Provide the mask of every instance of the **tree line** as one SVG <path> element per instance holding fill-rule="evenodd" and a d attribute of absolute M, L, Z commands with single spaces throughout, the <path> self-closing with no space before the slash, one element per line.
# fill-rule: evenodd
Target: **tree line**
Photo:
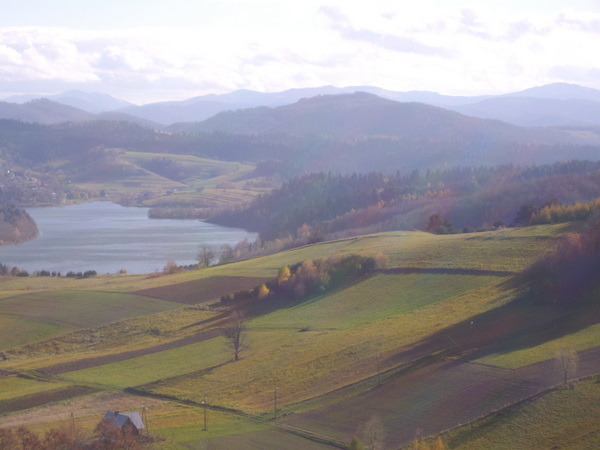
<path fill-rule="evenodd" d="M 589 222 L 583 231 L 568 234 L 559 241 L 556 251 L 542 258 L 518 276 L 517 280 L 528 288 L 529 300 L 535 303 L 550 304 L 568 308 L 576 308 L 581 306 L 598 304 L 598 298 L 597 293 L 600 288 L 600 219 L 596 218 Z"/>
<path fill-rule="evenodd" d="M 259 233 L 263 242 L 298 238 L 309 227 L 314 241 L 351 230 L 364 233 L 400 229 L 426 229 L 429 218 L 436 214 L 453 224 L 454 229 L 475 231 L 495 228 L 498 224 L 513 225 L 521 224 L 516 219 L 519 208 L 525 203 L 542 204 L 553 198 L 554 211 L 549 207 L 538 212 L 538 217 L 559 216 L 556 205 L 589 202 L 600 197 L 600 162 L 581 161 L 548 165 L 537 168 L 508 165 L 495 167 L 470 167 L 433 171 L 429 170 L 423 174 L 416 170 L 407 175 L 398 172 L 392 175 L 376 173 L 346 175 L 326 173 L 316 173 L 294 178 L 271 192 L 257 197 L 250 205 L 217 211 L 210 217 L 210 221 L 227 226 L 240 226 Z M 575 206 L 560 213 L 577 219 L 580 214 Z"/>

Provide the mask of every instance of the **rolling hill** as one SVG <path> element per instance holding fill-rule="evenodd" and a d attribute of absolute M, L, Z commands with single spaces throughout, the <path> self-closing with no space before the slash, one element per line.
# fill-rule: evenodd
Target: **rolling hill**
<path fill-rule="evenodd" d="M 494 119 L 524 127 L 555 126 L 568 126 L 583 127 L 598 126 L 600 122 L 600 102 L 580 99 L 557 99 L 501 96 L 496 98 L 484 100 L 477 103 L 452 107 L 451 109 L 466 115 L 488 119 Z"/>
<path fill-rule="evenodd" d="M 7 102 L 0 102 L 0 119 L 9 119 L 42 124 L 56 124 L 66 122 L 75 122 L 99 120 L 117 120 L 135 123 L 143 126 L 155 128 L 161 128 L 160 125 L 145 119 L 119 112 L 104 112 L 96 114 L 87 111 L 74 106 L 44 98 L 34 99 L 22 104 Z M 72 103 L 81 106 L 77 101 Z M 92 106 L 88 109 L 95 109 Z"/>
<path fill-rule="evenodd" d="M 8 413 L 0 416 L 0 426 L 17 422 L 43 429 L 66 422 L 73 410 L 80 432 L 90 432 L 106 410 L 140 409 L 147 404 L 150 433 L 163 437 L 172 448 L 198 448 L 208 437 L 216 448 L 270 448 L 330 448 L 345 445 L 375 416 L 385 431 L 385 444 L 390 449 L 410 443 L 418 429 L 426 436 L 481 417 L 508 404 L 517 404 L 556 385 L 561 377 L 552 371 L 554 347 L 567 344 L 580 352 L 580 377 L 597 372 L 598 305 L 570 311 L 529 303 L 512 278 L 544 253 L 554 248 L 561 236 L 578 231 L 575 224 L 512 229 L 469 235 L 438 236 L 420 232 L 394 232 L 343 239 L 264 257 L 170 276 L 119 275 L 85 280 L 45 279 L 42 286 L 35 280 L 0 279 L 5 292 L 0 304 L 25 302 L 18 311 L 21 320 L 44 320 L 26 307 L 47 297 L 52 314 L 47 323 L 83 327 L 77 331 L 53 328 L 38 338 L 26 327 L 19 338 L 30 345 L 5 350 L 0 365 L 0 404 Z M 302 261 L 356 254 L 371 255 L 386 253 L 389 266 L 308 297 L 281 304 L 267 297 L 255 300 L 263 305 L 248 319 L 246 344 L 239 361 L 231 362 L 231 353 L 223 334 L 228 310 L 218 300 L 219 293 L 247 288 L 253 277 L 258 285 L 267 277 L 276 278 L 280 267 Z M 505 361 L 525 349 L 530 356 L 514 370 L 505 369 Z M 597 429 L 597 417 L 578 423 L 582 434 Z M 124 307 L 129 315 L 137 308 L 147 315 L 110 322 L 123 314 Z M 203 399 L 208 406 L 208 431 L 202 431 Z M 196 296 L 207 288 L 213 293 L 204 299 Z M 593 434 L 578 442 L 597 443 Z M 192 303 L 175 309 L 173 302 Z M 538 428 L 529 428 L 530 437 Z"/>
<path fill-rule="evenodd" d="M 519 141 L 561 140 L 561 133 L 548 131 L 544 133 L 533 130 L 527 130 L 497 122 L 472 118 L 439 108 L 417 103 L 402 103 L 385 99 L 366 93 L 355 93 L 332 96 L 319 96 L 302 100 L 294 104 L 273 108 L 259 108 L 220 113 L 214 117 L 187 127 L 185 131 L 204 132 L 215 131 L 250 134 L 270 133 L 309 134 L 320 134 L 343 138 L 371 135 L 393 136 L 411 139 L 460 140 L 510 140 Z"/>
<path fill-rule="evenodd" d="M 54 102 L 74 107 L 90 113 L 98 113 L 106 111 L 114 111 L 131 105 L 131 103 L 118 99 L 106 94 L 91 92 L 85 92 L 78 90 L 69 90 L 59 94 L 49 95 L 15 95 L 5 99 L 6 102 L 16 103 L 20 104 L 43 98 Z"/>
<path fill-rule="evenodd" d="M 6 102 L 23 103 L 42 98 L 80 109 L 89 113 L 116 113 L 145 120 L 149 126 L 162 127 L 178 122 L 196 122 L 205 120 L 221 112 L 260 107 L 275 107 L 293 104 L 303 99 L 317 96 L 351 94 L 357 92 L 365 92 L 393 101 L 420 103 L 444 108 L 481 118 L 494 118 L 521 126 L 547 126 L 562 125 L 580 126 L 598 125 L 597 114 L 592 115 L 600 101 L 600 91 L 573 84 L 563 83 L 555 83 L 500 95 L 472 96 L 450 96 L 431 91 L 393 91 L 372 86 L 350 86 L 341 88 L 329 86 L 290 89 L 279 92 L 266 93 L 246 90 L 239 90 L 224 94 L 208 94 L 181 101 L 166 101 L 137 105 L 103 94 L 72 90 L 53 95 L 22 95 L 7 97 Z M 520 114 L 516 111 L 507 111 L 507 105 L 523 108 L 528 114 Z M 506 98 L 514 99 L 507 103 Z M 568 115 L 562 108 L 569 110 Z"/>

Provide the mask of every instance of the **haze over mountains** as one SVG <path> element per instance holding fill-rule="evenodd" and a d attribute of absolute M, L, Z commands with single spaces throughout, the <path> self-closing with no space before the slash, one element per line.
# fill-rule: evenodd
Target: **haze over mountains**
<path fill-rule="evenodd" d="M 264 93 L 242 90 L 220 95 L 211 94 L 182 101 L 160 102 L 137 106 L 104 94 L 69 91 L 57 95 L 45 96 L 46 100 L 39 102 L 40 96 L 13 96 L 0 103 L 0 118 L 12 118 L 25 121 L 51 123 L 66 121 L 99 119 L 114 120 L 127 120 L 148 126 L 163 127 L 180 122 L 200 122 L 225 111 L 262 107 L 274 108 L 293 104 L 304 98 L 326 95 L 335 95 L 364 92 L 398 102 L 416 102 L 452 110 L 468 116 L 499 120 L 520 126 L 600 126 L 600 91 L 572 84 L 556 83 L 498 96 L 448 96 L 428 91 L 396 92 L 370 86 L 359 86 L 339 88 L 328 86 L 313 88 L 294 89 L 273 93 Z"/>

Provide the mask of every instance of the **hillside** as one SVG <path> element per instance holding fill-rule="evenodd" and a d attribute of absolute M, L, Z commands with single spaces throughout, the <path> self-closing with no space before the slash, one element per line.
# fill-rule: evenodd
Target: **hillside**
<path fill-rule="evenodd" d="M 311 439 L 347 443 L 374 414 L 385 429 L 388 448 L 411 441 L 417 427 L 425 434 L 435 433 L 529 396 L 557 383 L 549 364 L 540 370 L 526 362 L 522 369 L 509 374 L 498 360 L 480 365 L 479 359 L 501 355 L 510 356 L 530 341 L 529 354 L 540 361 L 552 360 L 553 345 L 569 345 L 581 352 L 580 377 L 598 370 L 597 359 L 583 351 L 597 346 L 597 305 L 566 312 L 552 305 L 531 305 L 511 278 L 555 246 L 563 234 L 578 232 L 576 225 L 556 225 L 503 230 L 476 234 L 441 236 L 418 232 L 384 233 L 324 243 L 261 258 L 163 277 L 121 275 L 82 280 L 30 277 L 25 286 L 17 277 L 3 278 L 0 319 L 21 332 L 11 337 L 16 348 L 4 350 L 0 368 L 6 376 L 0 379 L 1 424 L 25 423 L 40 429 L 61 423 L 74 410 L 78 430 L 91 431 L 105 410 L 139 410 L 147 404 L 150 432 L 164 436 L 174 448 L 198 447 L 208 436 L 218 448 L 242 448 L 251 439 L 259 448 L 322 448 Z M 279 268 L 301 262 L 304 272 L 310 267 L 309 259 L 334 261 L 351 254 L 375 255 L 385 253 L 388 266 L 357 278 L 349 277 L 336 287 L 285 302 L 266 296 L 254 301 L 257 307 L 246 323 L 247 337 L 236 362 L 222 330 L 227 327 L 228 307 L 219 300 L 224 295 L 282 277 Z M 28 307 L 40 298 L 48 298 L 52 317 L 47 318 Z M 37 336 L 27 324 L 33 321 L 49 325 L 46 336 Z M 208 402 L 208 433 L 201 430 L 203 398 Z M 20 304 L 19 315 L 3 316 L 10 304 Z M 277 418 L 274 422 L 273 394 L 277 395 Z M 567 319 L 568 327 L 557 328 L 552 325 Z M 460 414 L 438 413 L 457 410 Z"/>
<path fill-rule="evenodd" d="M 571 204 L 590 202 L 600 197 L 599 163 L 574 161 L 530 168 L 506 166 L 492 168 L 468 168 L 439 171 L 427 171 L 424 175 L 416 171 L 409 175 L 375 173 L 345 176 L 319 173 L 293 179 L 267 194 L 261 196 L 244 208 L 221 211 L 211 217 L 210 221 L 229 226 L 243 226 L 250 230 L 259 232 L 262 239 L 267 241 L 291 239 L 310 241 L 334 236 L 400 229 L 426 229 L 429 218 L 435 215 L 441 216 L 451 222 L 456 231 L 471 231 L 519 224 L 516 219 L 519 209 L 525 204 L 530 204 L 532 209 L 547 204 Z"/>
<path fill-rule="evenodd" d="M 501 123 L 468 117 L 443 109 L 419 103 L 403 103 L 385 99 L 371 94 L 358 92 L 353 94 L 319 96 L 301 100 L 295 104 L 272 108 L 259 108 L 220 113 L 214 117 L 188 127 L 187 131 L 203 132 L 216 131 L 251 134 L 261 133 L 322 134 L 345 138 L 368 135 L 394 136 L 399 138 L 471 141 L 488 140 L 496 141 L 559 142 L 566 137 L 557 132 L 536 130 L 527 130 Z"/>
<path fill-rule="evenodd" d="M 5 99 L 6 102 L 16 103 L 21 104 L 42 98 L 58 103 L 74 107 L 90 113 L 98 113 L 106 111 L 112 111 L 132 105 L 131 103 L 115 98 L 109 95 L 96 92 L 85 92 L 78 90 L 72 89 L 59 94 L 49 95 L 37 95 L 33 94 L 27 95 L 14 95 Z"/>
<path fill-rule="evenodd" d="M 0 245 L 13 244 L 18 244 L 35 238 L 38 234 L 38 230 L 34 221 L 26 211 L 17 208 L 13 205 L 0 204 Z"/>
<path fill-rule="evenodd" d="M 361 92 L 372 94 L 382 98 L 399 102 L 416 102 L 451 110 L 475 117 L 499 119 L 520 126 L 580 126 L 598 125 L 597 119 L 588 113 L 596 111 L 600 100 L 600 91 L 569 83 L 555 83 L 500 95 L 470 96 L 453 96 L 431 91 L 410 91 L 406 92 L 392 91 L 373 86 L 353 86 L 341 87 L 327 86 L 290 89 L 279 92 L 263 92 L 240 90 L 224 94 L 208 94 L 180 101 L 165 101 L 140 105 L 135 105 L 105 94 L 72 90 L 52 95 L 17 95 L 9 97 L 4 101 L 21 104 L 43 98 L 50 101 L 74 107 L 89 113 L 104 113 L 149 126 L 160 128 L 179 122 L 194 122 L 203 121 L 221 112 L 262 107 L 274 108 L 295 103 L 302 99 L 318 96 L 345 95 Z M 506 110 L 507 98 L 510 103 L 523 109 L 527 114 Z M 10 114 L 5 118 L 20 118 L 21 113 L 13 107 L 14 116 Z M 35 116 L 29 115 L 27 120 L 38 121 Z M 40 121 L 49 120 L 48 117 L 41 116 Z"/>
<path fill-rule="evenodd" d="M 104 112 L 98 111 L 92 106 L 88 106 L 87 109 L 91 109 L 96 112 L 90 112 L 84 109 L 87 106 L 77 101 L 71 101 L 67 98 L 62 99 L 63 102 L 53 101 L 46 98 L 37 98 L 22 104 L 9 102 L 0 102 L 0 119 L 8 119 L 41 124 L 56 124 L 66 122 L 73 122 L 99 120 L 120 120 L 140 124 L 138 125 L 160 128 L 159 125 L 151 121 L 124 113 L 112 112 Z"/>
<path fill-rule="evenodd" d="M 450 108 L 465 115 L 488 119 L 494 119 L 520 126 L 530 127 L 541 126 L 596 126 L 600 124 L 600 101 L 596 101 L 577 99 L 560 99 L 513 97 L 498 97 L 471 104 L 457 106 Z"/>

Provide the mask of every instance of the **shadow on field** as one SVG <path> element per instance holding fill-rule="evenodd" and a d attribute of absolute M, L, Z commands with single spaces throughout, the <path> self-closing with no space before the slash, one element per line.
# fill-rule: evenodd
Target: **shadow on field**
<path fill-rule="evenodd" d="M 449 356 L 459 356 L 457 363 L 469 362 L 493 353 L 507 353 L 536 346 L 555 339 L 577 332 L 600 322 L 600 305 L 593 305 L 572 309 L 549 304 L 543 305 L 534 305 L 525 293 L 507 304 L 468 319 L 439 331 L 424 340 L 410 351 L 419 354 L 424 354 L 443 351 Z"/>

